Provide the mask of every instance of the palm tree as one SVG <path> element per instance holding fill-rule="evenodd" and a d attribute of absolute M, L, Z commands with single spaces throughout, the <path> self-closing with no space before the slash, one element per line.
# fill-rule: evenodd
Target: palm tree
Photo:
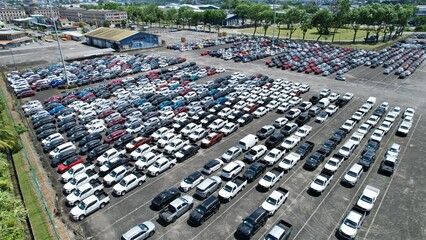
<path fill-rule="evenodd" d="M 0 130 L 0 152 L 7 153 L 8 153 L 17 147 L 18 143 L 18 139 L 14 132 L 14 130 L 10 127 L 5 127 L 1 129 Z"/>

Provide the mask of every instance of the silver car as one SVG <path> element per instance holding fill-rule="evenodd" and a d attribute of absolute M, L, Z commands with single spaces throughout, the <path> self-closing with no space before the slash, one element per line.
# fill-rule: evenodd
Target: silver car
<path fill-rule="evenodd" d="M 136 226 L 132 228 L 128 231 L 122 235 L 121 239 L 124 240 L 139 240 L 146 239 L 153 236 L 155 232 L 155 225 L 151 221 L 147 221 L 143 223 Z"/>

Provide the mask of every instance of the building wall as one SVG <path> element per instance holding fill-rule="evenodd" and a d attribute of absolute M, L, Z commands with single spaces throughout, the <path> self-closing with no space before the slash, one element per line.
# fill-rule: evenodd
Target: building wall
<path fill-rule="evenodd" d="M 4 34 L 0 33 L 0 40 L 12 40 L 22 38 L 26 36 L 27 35 L 23 32 L 24 33 L 12 34 Z"/>
<path fill-rule="evenodd" d="M 26 16 L 25 10 L 17 9 L 0 9 L 0 20 L 5 21 L 10 21 L 14 19 L 23 18 L 27 17 Z"/>
<path fill-rule="evenodd" d="M 51 12 L 49 8 L 36 8 L 38 9 L 33 9 L 31 10 L 31 14 L 38 15 L 43 15 L 45 17 L 52 17 L 52 16 Z M 56 18 L 60 16 L 59 9 L 55 8 L 52 9 L 53 13 L 53 17 Z"/>
<path fill-rule="evenodd" d="M 127 12 L 123 11 L 119 11 L 97 10 L 74 9 L 60 9 L 59 12 L 61 18 L 67 18 L 72 21 L 78 22 L 82 21 L 84 22 L 88 22 L 92 21 L 99 25 L 98 26 L 102 25 L 106 21 L 113 23 L 119 23 L 123 20 L 127 21 Z"/>
<path fill-rule="evenodd" d="M 86 36 L 86 42 L 88 45 L 95 46 L 101 48 L 112 48 L 118 50 L 144 48 L 158 45 L 158 36 L 153 34 L 138 32 L 140 33 L 135 34 L 124 39 L 118 42 L 106 40 L 104 39 L 97 39 L 92 37 Z"/>

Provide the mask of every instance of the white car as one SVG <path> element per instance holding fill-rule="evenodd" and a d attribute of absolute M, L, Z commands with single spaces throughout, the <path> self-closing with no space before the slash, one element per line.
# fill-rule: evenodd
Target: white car
<path fill-rule="evenodd" d="M 376 129 L 370 137 L 370 139 L 374 140 L 378 142 L 381 142 L 385 134 L 386 133 L 382 130 L 378 129 Z"/>
<path fill-rule="evenodd" d="M 370 131 L 372 127 L 371 125 L 367 123 L 362 123 L 364 124 L 361 124 L 359 128 L 358 127 L 357 132 L 361 133 L 361 134 L 365 135 Z"/>
<path fill-rule="evenodd" d="M 223 153 L 223 154 L 221 158 L 226 162 L 229 162 L 237 158 L 242 152 L 241 148 L 237 147 L 232 147 Z"/>
<path fill-rule="evenodd" d="M 270 111 L 274 110 L 275 109 L 279 106 L 280 103 L 278 101 L 274 100 L 273 100 L 266 105 L 266 106 L 269 110 Z"/>
<path fill-rule="evenodd" d="M 383 121 L 380 125 L 378 129 L 383 130 L 385 134 L 387 134 L 393 125 L 393 123 L 388 121 Z"/>
<path fill-rule="evenodd" d="M 353 98 L 354 94 L 349 92 L 345 93 L 342 97 L 343 99 L 350 100 Z"/>
<path fill-rule="evenodd" d="M 227 164 L 222 170 L 221 176 L 226 179 L 231 179 L 237 175 L 244 169 L 245 165 L 242 161 L 238 160 L 237 160 Z"/>
<path fill-rule="evenodd" d="M 406 108 L 406 109 L 403 114 L 403 118 L 408 117 L 406 116 L 413 117 L 415 113 L 415 110 L 412 108 Z"/>
<path fill-rule="evenodd" d="M 194 188 L 200 183 L 204 180 L 204 179 L 203 175 L 199 172 L 197 171 L 190 175 L 185 178 L 180 184 L 180 185 L 179 189 L 184 192 L 188 192 L 190 189 Z"/>
<path fill-rule="evenodd" d="M 77 113 L 71 112 L 67 113 L 66 115 L 62 115 L 62 114 L 58 116 L 59 121 L 60 121 L 66 118 L 73 118 L 77 115 L 75 114 Z"/>
<path fill-rule="evenodd" d="M 399 127 L 396 134 L 400 136 L 407 136 L 411 128 L 411 124 L 406 123 L 402 122 Z"/>
<path fill-rule="evenodd" d="M 262 106 L 262 107 L 257 108 L 253 113 L 253 115 L 257 118 L 258 118 L 262 117 L 266 115 L 268 111 L 268 109 Z"/>
<path fill-rule="evenodd" d="M 361 226 L 363 222 L 365 217 L 365 213 L 363 213 L 353 210 L 351 210 L 345 218 L 339 228 L 339 234 L 343 236 L 349 236 L 346 238 L 355 239 L 358 232 L 358 230 Z"/>
<path fill-rule="evenodd" d="M 312 130 L 312 127 L 307 125 L 304 125 L 298 129 L 295 133 L 295 135 L 303 139 L 304 138 L 309 135 Z"/>
<path fill-rule="evenodd" d="M 384 110 L 387 111 L 389 107 L 389 103 L 387 102 L 383 102 L 379 107 L 386 109 Z"/>
<path fill-rule="evenodd" d="M 380 118 L 379 117 L 375 115 L 371 115 L 367 120 L 366 123 L 370 124 L 371 125 L 373 126 L 371 127 L 375 127 L 378 122 Z"/>
<path fill-rule="evenodd" d="M 326 121 L 328 119 L 329 115 L 329 114 L 324 111 L 321 111 L 317 116 L 316 118 L 316 122 L 322 123 Z"/>
<path fill-rule="evenodd" d="M 233 111 L 232 110 L 232 109 L 228 107 L 226 107 L 222 109 L 217 115 L 222 118 L 224 118 Z"/>
<path fill-rule="evenodd" d="M 208 127 L 209 129 L 213 131 L 217 131 L 223 127 L 228 122 L 224 120 L 219 118 L 219 119 L 214 120 Z"/>
<path fill-rule="evenodd" d="M 291 98 L 288 102 L 289 103 L 293 106 L 297 105 L 297 104 L 301 103 L 302 98 L 300 97 L 295 97 Z"/>
<path fill-rule="evenodd" d="M 286 124 L 288 123 L 288 119 L 284 117 L 279 117 L 281 118 L 278 118 L 274 121 L 273 126 L 277 128 L 281 128 L 282 127 Z"/>
<path fill-rule="evenodd" d="M 398 154 L 399 154 L 401 150 L 401 146 L 399 144 L 393 143 L 389 149 L 387 151 L 386 155 L 394 156 L 398 156 Z"/>
<path fill-rule="evenodd" d="M 173 119 L 175 122 L 185 119 L 188 119 L 189 117 L 189 116 L 186 112 L 182 112 L 176 115 L 175 116 Z"/>
<path fill-rule="evenodd" d="M 344 159 L 343 157 L 337 154 L 335 154 L 328 160 L 324 166 L 324 170 L 325 170 L 332 173 L 336 172 L 337 170 L 340 166 L 343 163 Z"/>
<path fill-rule="evenodd" d="M 188 138 L 191 140 L 189 141 L 195 142 L 202 139 L 208 135 L 209 131 L 203 128 L 199 128 L 197 129 L 188 136 Z"/>
<path fill-rule="evenodd" d="M 352 119 L 358 122 L 363 118 L 365 114 L 364 112 L 357 111 L 351 116 L 351 120 Z"/>
<path fill-rule="evenodd" d="M 100 119 L 95 119 L 91 121 L 84 126 L 88 129 L 92 126 L 98 125 L 102 125 L 106 124 L 104 122 L 104 120 Z"/>
<path fill-rule="evenodd" d="M 393 113 L 395 112 L 391 112 L 387 114 L 384 120 L 387 121 L 391 122 L 392 123 L 395 121 L 398 115 L 399 114 Z"/>
<path fill-rule="evenodd" d="M 359 132 L 355 132 L 350 138 L 349 141 L 353 143 L 357 146 L 358 146 L 364 137 L 364 134 L 363 134 Z"/>
<path fill-rule="evenodd" d="M 328 98 L 330 101 L 331 102 L 335 102 L 340 96 L 340 94 L 336 93 L 331 93 L 328 97 Z"/>
<path fill-rule="evenodd" d="M 220 130 L 220 132 L 221 132 L 226 136 L 236 131 L 237 130 L 239 125 L 235 123 L 231 122 L 229 122 L 225 124 Z"/>
<path fill-rule="evenodd" d="M 211 160 L 205 164 L 202 170 L 204 173 L 209 175 L 218 170 L 224 165 L 223 161 L 219 159 L 215 159 Z"/>
<path fill-rule="evenodd" d="M 226 69 L 224 68 L 217 68 L 216 71 L 217 73 L 221 73 L 226 71 Z"/>
<path fill-rule="evenodd" d="M 370 111 L 372 107 L 370 104 L 366 103 L 364 103 L 359 109 L 358 111 L 366 113 Z"/>
<path fill-rule="evenodd" d="M 153 133 L 152 133 L 151 137 L 152 137 L 154 141 L 156 141 L 162 137 L 164 135 L 168 133 L 174 132 L 173 131 L 173 129 L 170 129 L 166 127 L 163 127 L 157 130 Z"/>
<path fill-rule="evenodd" d="M 99 125 L 94 125 L 89 128 L 88 131 L 89 134 L 94 133 L 99 133 L 105 131 L 107 128 L 102 124 L 97 124 Z"/>
<path fill-rule="evenodd" d="M 356 122 L 352 120 L 348 120 L 340 127 L 343 129 L 347 130 L 348 132 L 352 131 L 352 130 L 356 124 Z"/>
<path fill-rule="evenodd" d="M 284 155 L 285 151 L 280 150 L 276 148 L 270 150 L 268 154 L 265 156 L 263 160 L 267 165 L 271 166 L 273 165 L 277 162 L 281 160 Z"/>
<path fill-rule="evenodd" d="M 395 116 L 399 116 L 399 115 L 401 112 L 401 108 L 399 106 L 395 106 L 392 110 L 391 113 L 397 115 Z"/>
<path fill-rule="evenodd" d="M 331 116 L 336 113 L 339 108 L 339 107 L 333 104 L 329 105 L 326 109 L 325 112 L 327 112 L 329 116 Z"/>
<path fill-rule="evenodd" d="M 293 152 L 285 156 L 285 157 L 279 164 L 279 166 L 280 168 L 285 170 L 286 171 L 291 170 L 297 163 L 301 158 L 302 157 L 298 154 Z"/>

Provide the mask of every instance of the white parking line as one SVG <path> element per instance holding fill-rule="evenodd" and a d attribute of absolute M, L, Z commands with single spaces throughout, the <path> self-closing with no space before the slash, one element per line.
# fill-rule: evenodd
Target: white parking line
<path fill-rule="evenodd" d="M 369 235 L 370 230 L 373 225 L 379 211 L 381 207 L 387 193 L 389 189 L 396 174 L 392 174 L 391 178 L 387 187 L 380 202 L 372 219 L 372 221 L 369 227 L 368 228 L 364 238 L 367 239 L 368 233 Z M 420 114 L 420 116 L 416 124 L 408 141 L 400 159 L 401 159 L 399 163 L 396 167 L 395 172 L 399 167 L 402 161 L 406 151 L 408 148 L 409 144 L 411 141 L 415 131 L 422 116 L 422 114 Z"/>

